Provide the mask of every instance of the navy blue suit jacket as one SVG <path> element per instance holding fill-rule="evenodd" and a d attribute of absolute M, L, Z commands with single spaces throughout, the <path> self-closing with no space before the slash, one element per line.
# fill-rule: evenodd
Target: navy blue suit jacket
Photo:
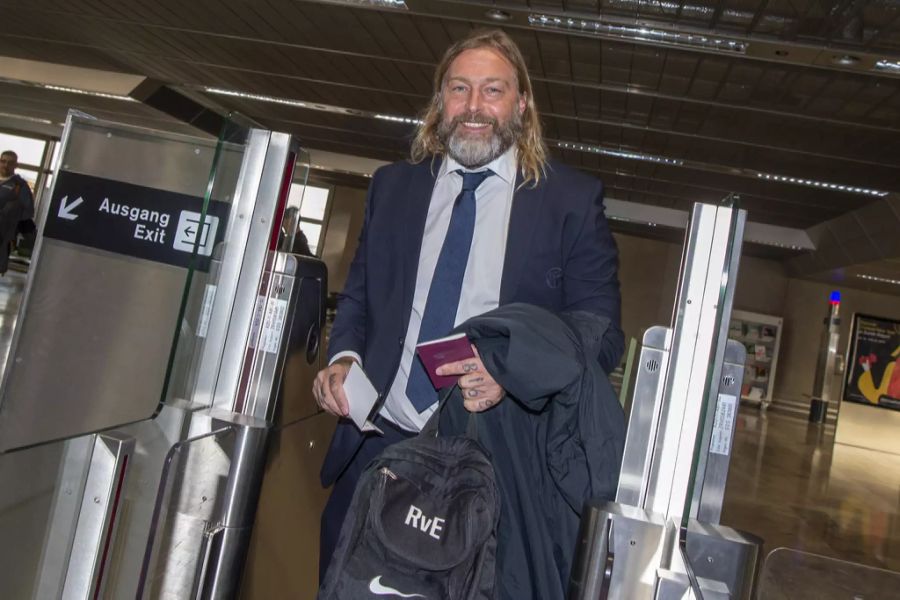
<path fill-rule="evenodd" d="M 624 349 L 624 337 L 620 327 L 620 297 L 617 273 L 618 253 L 603 212 L 603 189 L 600 181 L 560 163 L 551 162 L 538 186 L 522 185 L 522 175 L 518 175 L 509 225 L 499 301 L 501 305 L 513 302 L 529 303 L 556 312 L 583 310 L 607 317 L 611 324 L 597 359 L 607 372 L 616 367 Z M 354 351 L 362 358 L 365 371 L 381 396 L 388 392 L 398 368 L 410 316 L 422 239 L 433 187 L 440 168 L 440 159 L 413 164 L 403 161 L 380 168 L 374 173 L 367 197 L 364 224 L 343 293 L 339 296 L 337 312 L 329 343 L 329 357 L 341 351 Z M 364 438 L 350 421 L 340 420 L 321 471 L 322 484 L 328 486 L 339 476 Z"/>

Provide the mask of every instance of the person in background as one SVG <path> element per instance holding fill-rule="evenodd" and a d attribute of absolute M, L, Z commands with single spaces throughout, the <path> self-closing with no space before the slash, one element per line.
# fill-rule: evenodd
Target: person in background
<path fill-rule="evenodd" d="M 334 487 L 322 517 L 320 575 L 324 576 L 358 480 L 369 461 L 389 445 L 416 435 L 435 410 L 437 395 L 415 355 L 416 343 L 447 335 L 455 325 L 505 304 L 522 301 L 554 312 L 585 311 L 607 318 L 611 322 L 596 359 L 608 373 L 617 366 L 625 343 L 621 329 L 617 250 L 604 215 L 602 182 L 548 158 L 528 72 L 519 48 L 504 32 L 481 30 L 449 47 L 435 73 L 433 98 L 413 142 L 411 159 L 383 167 L 374 173 L 368 194 L 363 229 L 338 307 L 329 345 L 330 364 L 317 375 L 312 391 L 321 409 L 341 418 L 322 468 L 322 485 Z M 384 401 L 374 419 L 385 435 L 362 434 L 348 418 L 348 403 L 342 384 L 353 362 L 360 364 Z M 459 364 L 445 365 L 443 374 L 457 376 L 467 410 L 476 412 L 489 410 L 504 399 L 505 393 L 477 357 Z"/>
<path fill-rule="evenodd" d="M 0 155 L 0 245 L 0 274 L 5 274 L 8 268 L 9 253 L 18 233 L 25 235 L 33 234 L 35 230 L 34 219 L 34 199 L 28 183 L 19 175 L 15 172 L 18 165 L 18 156 L 13 150 L 5 150 Z"/>
<path fill-rule="evenodd" d="M 286 240 L 293 238 L 292 246 L 288 250 L 294 254 L 306 256 L 315 256 L 310 248 L 307 237 L 300 227 L 299 214 L 299 209 L 296 207 L 287 207 L 282 223 L 282 237 Z"/>

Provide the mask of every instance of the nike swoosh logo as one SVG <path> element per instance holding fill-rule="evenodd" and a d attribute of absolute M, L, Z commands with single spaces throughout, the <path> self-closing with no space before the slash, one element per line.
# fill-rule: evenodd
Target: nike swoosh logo
<path fill-rule="evenodd" d="M 393 588 L 385 586 L 380 582 L 381 576 L 379 575 L 371 580 L 369 584 L 369 589 L 373 594 L 380 595 L 395 595 L 404 598 L 427 598 L 424 595 L 415 593 L 411 594 L 405 594 Z"/>

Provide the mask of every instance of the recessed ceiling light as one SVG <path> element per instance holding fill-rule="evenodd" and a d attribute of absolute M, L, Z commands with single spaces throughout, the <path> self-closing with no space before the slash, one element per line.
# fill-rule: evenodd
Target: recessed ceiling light
<path fill-rule="evenodd" d="M 846 54 L 842 55 L 836 55 L 832 57 L 832 63 L 842 66 L 852 66 L 856 65 L 860 62 L 860 58 L 853 55 Z"/>
<path fill-rule="evenodd" d="M 499 9 L 490 9 L 485 12 L 485 16 L 492 20 L 499 21 L 503 22 L 508 21 L 512 18 L 510 13 Z"/>
<path fill-rule="evenodd" d="M 748 42 L 699 33 L 692 33 L 666 30 L 638 25 L 625 25 L 600 21 L 531 13 L 527 20 L 532 27 L 595 35 L 599 37 L 608 37 L 630 41 L 690 48 L 694 49 L 719 51 L 731 54 L 747 54 Z"/>
<path fill-rule="evenodd" d="M 890 73 L 896 74 L 900 74 L 900 61 L 892 60 L 878 60 L 875 64 L 875 70 Z"/>

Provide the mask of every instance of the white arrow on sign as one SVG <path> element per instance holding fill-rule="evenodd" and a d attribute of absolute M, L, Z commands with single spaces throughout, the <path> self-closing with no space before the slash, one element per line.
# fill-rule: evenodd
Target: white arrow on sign
<path fill-rule="evenodd" d="M 71 211 L 83 203 L 83 198 L 79 197 L 71 203 L 67 203 L 67 196 L 65 196 L 61 199 L 57 217 L 69 220 L 74 220 L 78 218 L 78 216 Z"/>

